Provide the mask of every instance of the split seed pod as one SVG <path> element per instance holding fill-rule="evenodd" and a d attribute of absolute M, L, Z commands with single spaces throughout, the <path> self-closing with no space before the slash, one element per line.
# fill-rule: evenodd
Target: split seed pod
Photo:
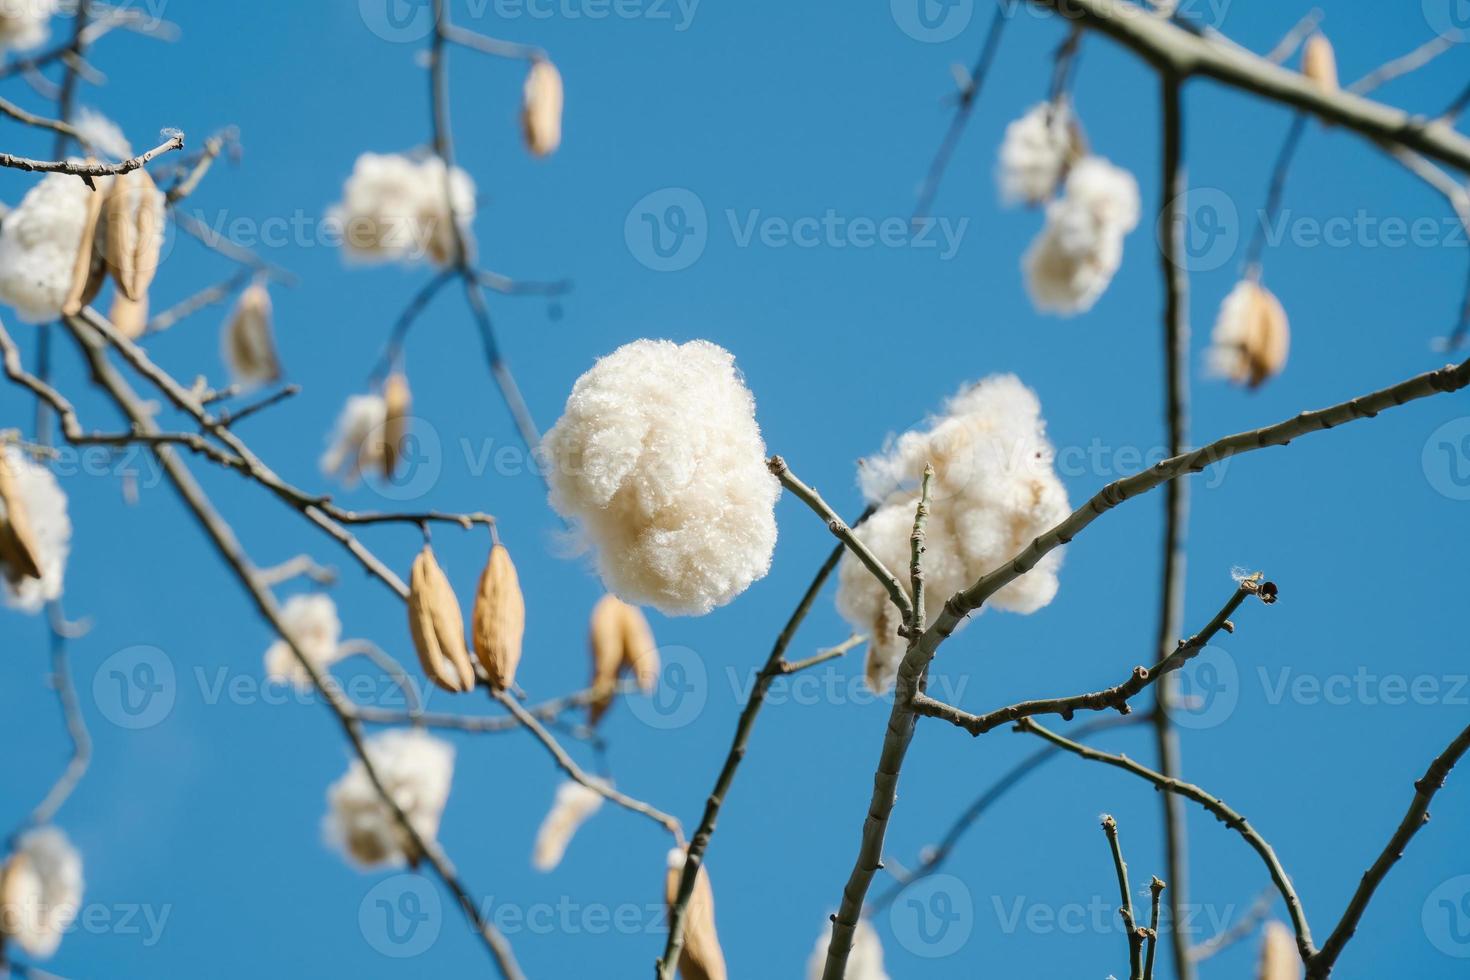
<path fill-rule="evenodd" d="M 1267 924 L 1264 929 L 1257 976 L 1259 980 L 1299 980 L 1302 974 L 1300 956 L 1292 932 L 1282 923 L 1274 921 Z"/>
<path fill-rule="evenodd" d="M 94 178 L 95 189 L 87 198 L 87 212 L 84 222 L 74 269 L 71 289 L 62 307 L 62 314 L 73 317 L 96 298 L 106 278 L 107 264 L 97 237 L 105 205 L 110 195 L 113 178 Z"/>
<path fill-rule="evenodd" d="M 106 218 L 105 252 L 109 268 L 120 292 L 130 300 L 143 301 L 157 271 L 163 242 L 164 196 L 145 169 L 141 168 L 116 178 L 108 194 L 105 208 Z"/>
<path fill-rule="evenodd" d="M 493 546 L 481 578 L 472 618 L 475 651 L 493 689 L 502 690 L 513 687 L 516 670 L 522 654 L 522 643 L 525 625 L 525 606 L 516 570 L 506 548 L 498 543 Z"/>
<path fill-rule="evenodd" d="M 1327 91 L 1338 91 L 1339 81 L 1334 50 L 1329 40 L 1319 32 L 1312 35 L 1306 42 L 1303 49 L 1301 67 L 1302 73 L 1308 78 Z"/>
<path fill-rule="evenodd" d="M 411 392 L 406 376 L 400 372 L 394 372 L 385 380 L 382 392 L 386 408 L 384 423 L 381 432 L 382 446 L 379 460 L 384 478 L 391 480 L 396 470 L 404 440 L 407 434 L 408 416 L 412 402 Z"/>
<path fill-rule="evenodd" d="M 437 562 L 430 546 L 426 544 L 412 565 L 408 603 L 409 623 L 414 646 L 426 675 L 438 686 L 453 693 L 471 691 L 475 685 L 475 675 L 467 650 L 461 608 L 447 577 Z"/>
<path fill-rule="evenodd" d="M 0 449 L 0 563 L 7 578 L 12 582 L 18 582 L 24 578 L 41 579 L 42 575 L 36 555 L 37 551 L 17 482 L 6 453 Z"/>
<path fill-rule="evenodd" d="M 269 383 L 279 379 L 281 370 L 273 336 L 271 299 L 266 287 L 258 282 L 252 284 L 242 292 L 226 324 L 223 339 L 223 354 L 230 371 L 238 381 L 246 383 Z"/>
<path fill-rule="evenodd" d="M 1287 316 L 1280 302 L 1269 290 L 1251 279 L 1238 284 L 1222 306 L 1215 330 L 1215 339 L 1221 369 L 1233 382 L 1255 388 L 1281 371 L 1287 360 L 1290 343 L 1290 332 Z"/>
<path fill-rule="evenodd" d="M 554 152 L 561 142 L 564 95 L 563 83 L 558 70 L 550 61 L 538 58 L 533 61 L 524 84 L 524 99 L 522 113 L 523 134 L 528 149 L 536 157 L 545 157 Z"/>
<path fill-rule="evenodd" d="M 685 939 L 679 962 L 679 972 L 683 980 L 727 980 L 727 969 L 716 929 L 713 892 L 705 867 L 701 864 L 695 879 L 695 884 L 687 906 L 685 920 Z M 669 854 L 666 881 L 666 901 L 671 910 L 677 898 L 679 883 L 687 858 L 684 848 L 674 848 Z"/>
<path fill-rule="evenodd" d="M 660 660 L 651 628 L 640 610 L 608 594 L 599 601 L 592 612 L 589 631 L 592 656 L 592 687 L 596 695 L 589 705 L 589 722 L 595 726 L 610 707 L 618 679 L 625 670 L 632 672 L 641 690 L 649 694 L 656 688 L 660 669 Z"/>

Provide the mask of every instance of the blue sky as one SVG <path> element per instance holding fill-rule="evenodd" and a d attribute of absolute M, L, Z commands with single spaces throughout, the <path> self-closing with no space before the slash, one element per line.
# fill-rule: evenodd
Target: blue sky
<path fill-rule="evenodd" d="M 946 122 L 951 63 L 973 61 L 990 8 L 962 1 L 928 30 L 905 4 L 549 0 L 455 2 L 461 25 L 547 48 L 567 81 L 566 143 L 549 162 L 528 160 L 516 131 L 522 66 L 456 50 L 452 72 L 459 155 L 481 190 L 476 231 L 485 265 L 512 277 L 576 281 L 556 317 L 540 298 L 494 298 L 499 335 L 538 421 L 547 427 L 592 359 L 636 337 L 707 338 L 733 351 L 754 393 L 768 446 L 847 514 L 861 507 L 852 466 L 970 380 L 1009 370 L 1038 390 L 1072 502 L 1156 459 L 1163 441 L 1160 273 L 1149 221 L 1128 237 L 1123 269 L 1094 311 L 1070 321 L 1032 311 L 1017 266 L 1040 216 L 997 206 L 992 161 L 1004 124 L 1043 96 L 1062 25 L 1024 8 L 1016 17 L 936 203 L 931 236 L 880 241 L 884 220 L 905 218 Z M 388 941 L 376 903 L 413 883 L 351 869 L 320 841 L 325 788 L 346 767 L 347 749 L 328 711 L 259 686 L 268 632 L 149 461 L 139 456 L 65 474 L 76 533 L 65 604 L 93 627 L 71 650 L 96 753 L 91 772 L 58 819 L 86 855 L 88 913 L 48 967 L 65 976 L 458 975 L 489 969 L 483 951 L 439 891 L 415 892 L 429 917 L 411 949 Z M 1263 569 L 1282 589 L 1277 606 L 1248 605 L 1190 679 L 1209 699 L 1183 735 L 1185 774 L 1244 812 L 1275 845 L 1321 938 L 1408 806 L 1414 779 L 1470 717 L 1463 624 L 1470 402 L 1441 396 L 1195 477 L 1186 622 L 1197 629 L 1229 596 L 1232 566 Z M 158 0 L 183 33 L 177 44 L 115 34 L 95 54 L 107 83 L 81 95 L 144 144 L 164 125 L 200 137 L 234 123 L 245 147 L 239 166 L 217 166 L 191 204 L 202 219 L 245 237 L 302 281 L 274 292 L 281 357 L 302 395 L 242 425 L 241 434 L 287 478 L 319 488 L 314 462 L 343 398 L 361 388 L 394 317 L 428 274 L 420 270 L 347 268 L 318 226 L 359 152 L 410 150 L 429 137 L 422 44 L 400 41 L 381 4 Z M 1286 372 L 1255 394 L 1205 379 L 1201 354 L 1290 114 L 1201 81 L 1187 87 L 1187 152 L 1200 218 L 1190 298 L 1197 443 L 1348 398 L 1444 363 L 1432 342 L 1453 326 L 1465 273 L 1465 242 L 1442 198 L 1351 133 L 1310 126 L 1286 191 L 1283 233 L 1266 254 L 1266 280 L 1290 312 L 1294 341 Z M 893 976 L 1104 976 L 1127 969 L 1100 811 L 1116 814 L 1135 879 L 1164 872 L 1155 792 L 1122 772 L 1061 757 L 964 838 L 940 884 L 955 918 L 941 945 L 924 942 L 913 904 L 876 919 Z M 855 656 L 773 690 L 709 854 L 721 933 L 734 976 L 797 977 L 851 866 L 888 708 L 862 693 Z M 530 869 L 529 843 L 560 778 L 538 744 L 516 733 L 464 739 L 441 838 L 532 976 L 645 976 L 664 939 L 657 919 L 667 838 L 649 822 L 608 807 L 583 830 L 555 874 Z M 520 682 L 536 698 L 574 690 L 586 680 L 585 618 L 600 590 L 585 564 L 562 557 L 558 526 L 487 375 L 464 303 L 446 291 L 416 328 L 408 347 L 425 467 L 408 500 L 367 487 L 340 497 L 345 506 L 492 511 L 520 568 L 530 623 Z M 971 710 L 1113 684 L 1151 656 L 1162 497 L 1151 496 L 1109 513 L 1068 549 L 1057 600 L 1031 617 L 985 613 L 944 647 L 934 678 Z M 670 714 L 619 705 L 604 724 L 618 785 L 695 824 L 755 669 L 831 542 L 819 521 L 785 498 L 772 574 L 707 618 L 652 621 L 668 660 L 684 665 L 695 691 Z M 1470 954 L 1470 780 L 1457 773 L 1433 807 L 1434 820 L 1388 879 L 1341 962 L 1342 977 L 1459 977 Z M 0 825 L 17 824 L 65 762 L 65 738 L 45 677 L 45 635 L 40 621 L 0 611 L 0 730 L 8 740 Z M 1037 743 L 1001 730 L 979 739 L 926 723 L 905 770 L 888 853 L 910 865 L 974 796 Z M 345 636 L 370 638 L 411 661 L 401 605 L 259 488 L 193 464 L 261 565 L 306 552 L 339 568 Z M 1143 65 L 1102 38 L 1085 39 L 1075 98 L 1095 150 L 1137 174 L 1146 208 L 1158 197 L 1157 83 Z M 1428 39 L 1450 11 L 1433 0 L 1392 15 L 1365 0 L 1323 2 L 1344 78 L 1354 78 Z M 1203 811 L 1189 811 L 1200 938 L 1248 906 L 1269 881 L 1255 855 Z M 1191 10 L 1257 51 L 1271 47 L 1303 11 L 1299 5 L 1197 0 Z M 156 337 L 150 350 L 179 377 L 220 376 L 217 310 Z M 144 728 L 120 726 L 112 673 L 141 656 L 173 671 L 166 707 Z M 1417 111 L 1438 112 L 1462 86 L 1470 53 L 1458 47 L 1380 96 Z M 231 273 L 229 264 L 183 240 L 168 254 L 153 295 L 161 307 Z M 435 547 L 466 598 L 485 555 L 485 535 L 439 532 Z M 91 428 L 116 424 L 65 346 L 56 371 Z M 802 655 L 847 636 L 825 595 L 794 647 Z M 418 542 L 413 530 L 369 531 L 370 546 L 405 574 Z M 1252 942 L 1205 964 L 1204 977 L 1250 975 Z M 0 120 L 5 150 L 42 156 L 50 142 Z M 1108 748 L 1149 760 L 1151 739 L 1137 728 L 1102 737 Z M 0 388 L 0 422 L 28 428 L 32 402 Z M 14 203 L 33 179 L 4 173 L 0 198 Z M 0 94 L 44 108 L 19 80 Z M 132 471 L 139 498 L 129 505 L 118 477 Z M 657 249 L 643 214 L 666 220 Z M 5 318 L 28 351 L 35 331 Z M 1392 222 L 1425 228 L 1410 245 Z"/>

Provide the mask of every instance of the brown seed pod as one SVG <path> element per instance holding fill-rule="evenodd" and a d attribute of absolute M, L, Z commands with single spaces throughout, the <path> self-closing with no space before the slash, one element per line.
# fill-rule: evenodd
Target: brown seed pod
<path fill-rule="evenodd" d="M 147 294 L 137 300 L 130 299 L 119 290 L 115 294 L 108 320 L 123 336 L 131 340 L 137 339 L 146 332 L 149 310 L 149 304 Z"/>
<path fill-rule="evenodd" d="M 139 169 L 117 177 L 113 182 L 106 201 L 105 253 L 109 269 L 121 293 L 130 300 L 139 301 L 144 299 L 157 271 L 163 242 L 164 196 L 145 169 Z"/>
<path fill-rule="evenodd" d="M 561 142 L 564 93 L 562 80 L 558 70 L 550 61 L 540 58 L 533 61 L 524 84 L 524 97 L 522 113 L 523 134 L 527 148 L 534 156 L 545 157 L 554 152 Z"/>
<path fill-rule="evenodd" d="M 0 448 L 0 562 L 9 581 L 18 582 L 24 578 L 42 579 L 42 575 L 37 558 L 37 552 L 25 508 L 7 452 Z"/>
<path fill-rule="evenodd" d="M 73 316 L 95 299 L 105 281 L 107 266 L 102 249 L 98 247 L 97 236 L 105 204 L 109 196 L 113 178 L 94 178 L 96 189 L 90 194 L 74 269 L 71 290 L 61 309 L 64 315 Z"/>
<path fill-rule="evenodd" d="M 269 293 L 264 284 L 256 282 L 242 292 L 226 324 L 223 339 L 223 352 L 225 360 L 235 378 L 243 382 L 269 383 L 279 379 L 281 371 L 273 335 L 272 319 L 273 309 Z"/>
<path fill-rule="evenodd" d="M 1264 927 L 1258 971 L 1258 980 L 1298 980 L 1302 975 L 1302 963 L 1293 934 L 1283 923 L 1272 921 Z"/>
<path fill-rule="evenodd" d="M 525 606 L 516 569 L 504 545 L 494 544 L 482 575 L 472 616 L 475 651 L 493 689 L 502 690 L 513 686 L 517 667 L 521 658 L 525 621 Z"/>
<path fill-rule="evenodd" d="M 466 645 L 461 607 L 447 577 L 438 564 L 430 546 L 426 543 L 412 566 L 408 604 L 409 625 L 414 645 L 425 673 L 431 681 L 449 692 L 467 692 L 475 687 L 475 676 Z"/>
<path fill-rule="evenodd" d="M 660 669 L 660 661 L 655 640 L 650 626 L 640 610 L 608 594 L 599 601 L 592 612 L 589 631 L 592 656 L 592 687 L 596 695 L 589 705 L 589 722 L 596 726 L 611 705 L 618 680 L 625 670 L 632 673 L 641 690 L 650 694 L 656 688 Z"/>
<path fill-rule="evenodd" d="M 695 885 L 686 908 L 684 946 L 680 955 L 679 972 L 683 980 L 727 980 L 727 970 L 715 923 L 714 897 L 706 868 L 701 864 L 695 879 Z M 681 848 L 674 848 L 669 855 L 669 866 L 666 876 L 666 902 L 671 911 L 677 898 L 678 888 L 686 859 L 686 852 Z"/>
<path fill-rule="evenodd" d="M 1336 91 L 1340 88 L 1334 50 L 1330 42 L 1323 33 L 1318 32 L 1313 34 L 1306 42 L 1302 50 L 1301 69 L 1303 74 L 1322 88 L 1328 91 Z"/>
<path fill-rule="evenodd" d="M 385 419 L 381 434 L 382 445 L 379 460 L 384 478 L 391 480 L 395 472 L 401 455 L 402 445 L 407 433 L 408 417 L 412 402 L 411 391 L 406 376 L 401 372 L 394 371 L 384 382 L 382 394 L 386 405 Z"/>

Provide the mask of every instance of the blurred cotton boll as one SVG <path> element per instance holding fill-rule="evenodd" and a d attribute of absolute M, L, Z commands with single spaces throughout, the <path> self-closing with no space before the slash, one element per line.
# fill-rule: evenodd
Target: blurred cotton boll
<path fill-rule="evenodd" d="M 338 479 L 351 488 L 357 484 L 365 470 L 382 465 L 384 449 L 384 432 L 388 417 L 388 404 L 383 396 L 375 394 L 349 396 L 343 407 L 326 450 L 320 460 L 320 467 L 324 475 Z"/>
<path fill-rule="evenodd" d="M 52 956 L 77 916 L 84 889 L 82 858 L 63 831 L 51 826 L 45 826 L 23 833 L 0 874 L 0 939 L 9 939 L 31 956 L 41 958 Z"/>
<path fill-rule="evenodd" d="M 754 400 L 727 351 L 711 343 L 638 340 L 601 359 L 576 382 L 561 419 L 544 439 L 553 508 L 578 525 L 596 554 L 597 566 L 608 589 L 628 602 L 650 605 L 669 615 L 702 615 L 732 600 L 768 571 L 777 533 L 774 509 L 780 486 L 765 466 L 765 448 L 754 413 Z"/>
<path fill-rule="evenodd" d="M 1235 383 L 1255 388 L 1284 369 L 1289 351 L 1290 335 L 1287 316 L 1280 302 L 1271 292 L 1254 280 L 1246 279 L 1237 284 L 1223 302 L 1213 330 L 1211 346 L 1207 352 L 1208 367 L 1213 375 L 1227 378 Z"/>
<path fill-rule="evenodd" d="M 908 570 L 919 482 L 926 464 L 934 467 L 924 566 L 928 586 L 930 621 L 938 616 L 946 599 L 1015 556 L 1035 537 L 1070 514 L 1066 492 L 1054 470 L 1054 456 L 1036 394 L 1013 375 L 994 375 L 956 394 L 926 429 L 904 433 L 878 455 L 864 460 L 860 477 L 865 496 L 879 508 L 855 533 L 890 570 Z M 875 692 L 889 688 L 906 645 L 897 632 L 901 620 L 882 584 L 856 559 L 845 553 L 839 568 L 838 609 L 855 629 L 871 633 L 866 676 Z M 990 597 L 986 606 L 1028 614 L 1047 605 L 1057 593 L 1060 548 L 1041 558 L 1033 569 Z"/>
<path fill-rule="evenodd" d="M 1068 167 L 1082 152 L 1082 140 L 1079 127 L 1068 102 L 1041 102 L 1007 126 L 999 154 L 997 178 L 1002 199 L 1007 203 L 1042 204 L 1053 196 Z"/>
<path fill-rule="evenodd" d="M 551 871 L 559 865 L 571 840 L 583 823 L 600 809 L 604 797 L 595 790 L 575 781 L 566 781 L 558 787 L 552 807 L 539 828 L 533 849 L 532 864 L 538 871 Z"/>
<path fill-rule="evenodd" d="M 282 606 L 280 618 L 285 630 L 296 642 L 301 651 L 321 673 L 341 658 L 340 641 L 342 626 L 335 604 L 329 596 L 319 593 L 292 596 Z M 279 639 L 268 648 L 265 657 L 266 676 L 273 682 L 291 683 L 300 691 L 310 690 L 312 683 L 310 675 L 297 659 L 290 646 L 284 639 Z"/>
<path fill-rule="evenodd" d="M 50 174 L 28 192 L 17 207 L 8 213 L 0 227 L 0 302 L 13 307 L 21 320 L 30 323 L 44 323 L 58 319 L 71 291 L 84 233 L 91 217 L 92 191 L 77 176 Z M 1 5 L 14 0 L 0 0 Z"/>
<path fill-rule="evenodd" d="M 13 560 L 0 560 L 3 582 L 0 586 L 0 596 L 7 606 L 28 613 L 40 612 L 46 602 L 59 598 L 62 590 L 72 531 L 67 508 L 67 497 L 50 471 L 27 457 L 17 446 L 0 446 L 0 522 L 8 530 L 19 528 L 29 560 L 22 563 L 35 567 L 24 570 Z"/>
<path fill-rule="evenodd" d="M 846 969 L 846 980 L 889 980 L 883 961 L 883 950 L 876 931 L 868 920 L 860 919 L 856 927 Z M 807 980 L 819 980 L 823 977 L 832 930 L 830 920 L 816 944 L 807 964 Z"/>
<path fill-rule="evenodd" d="M 532 64 L 524 84 L 522 120 L 523 133 L 527 147 L 534 156 L 543 157 L 550 155 L 559 147 L 562 136 L 562 120 L 564 97 L 563 83 L 558 69 L 549 60 L 537 59 Z"/>
<path fill-rule="evenodd" d="M 475 214 L 475 185 L 467 173 L 456 167 L 446 175 L 445 163 L 436 157 L 416 160 L 404 155 L 366 153 L 358 158 L 353 172 L 343 187 L 343 200 L 329 211 L 329 220 L 342 229 L 344 247 L 351 258 L 365 263 L 430 261 L 441 266 L 456 260 L 455 220 L 459 220 L 460 234 L 465 235 Z"/>
<path fill-rule="evenodd" d="M 454 749 L 450 744 L 417 729 L 391 729 L 366 740 L 366 751 L 384 788 L 401 809 L 418 835 L 426 841 L 435 840 L 453 777 Z M 323 822 L 326 839 L 360 866 L 399 865 L 419 859 L 420 855 L 413 853 L 410 840 L 374 787 L 360 759 L 353 759 L 347 771 L 328 791 L 329 810 Z"/>
<path fill-rule="evenodd" d="M 34 48 L 45 42 L 50 36 L 49 19 L 58 12 L 59 0 L 0 0 L 0 51 L 13 50 L 19 51 Z"/>
<path fill-rule="evenodd" d="M 1099 157 L 1087 157 L 1077 163 L 1068 174 L 1063 197 L 1048 204 L 1046 225 L 1022 258 L 1028 289 L 1035 306 L 1041 311 L 1067 315 L 1088 311 L 1107 288 L 1122 261 L 1124 237 L 1137 226 L 1140 205 L 1138 187 L 1132 175 Z"/>

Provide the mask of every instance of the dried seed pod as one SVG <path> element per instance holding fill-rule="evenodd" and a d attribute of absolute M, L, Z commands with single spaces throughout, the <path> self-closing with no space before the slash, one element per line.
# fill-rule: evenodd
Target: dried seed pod
<path fill-rule="evenodd" d="M 108 319 L 122 335 L 131 340 L 136 339 L 146 332 L 149 310 L 149 305 L 146 293 L 140 300 L 131 300 L 118 289 L 115 295 Z"/>
<path fill-rule="evenodd" d="M 62 307 L 63 315 L 72 316 L 95 299 L 105 281 L 107 266 L 103 251 L 98 245 L 97 236 L 105 204 L 109 197 L 113 178 L 94 178 L 95 189 L 87 199 L 87 210 L 74 269 L 71 290 Z"/>
<path fill-rule="evenodd" d="M 1337 91 L 1339 87 L 1338 73 L 1333 46 L 1323 33 L 1318 32 L 1313 34 L 1306 42 L 1302 50 L 1301 69 L 1303 74 L 1322 88 L 1328 91 Z"/>
<path fill-rule="evenodd" d="M 1287 360 L 1290 343 L 1289 323 L 1282 304 L 1271 292 L 1254 280 L 1247 279 L 1237 285 L 1223 303 L 1215 325 L 1210 355 L 1215 371 L 1236 383 L 1255 388 L 1281 371 Z"/>
<path fill-rule="evenodd" d="M 618 679 L 625 670 L 632 672 L 641 689 L 650 694 L 657 685 L 660 663 L 656 645 L 650 626 L 640 610 L 623 602 L 611 594 L 606 594 L 595 606 L 591 616 L 589 633 L 592 656 L 592 677 L 591 686 L 595 693 L 589 705 L 589 723 L 596 726 L 611 705 Z"/>
<path fill-rule="evenodd" d="M 1258 971 L 1258 980 L 1298 980 L 1302 975 L 1302 963 L 1293 934 L 1284 924 L 1273 920 L 1264 927 Z"/>
<path fill-rule="evenodd" d="M 679 972 L 683 980 L 727 980 L 727 971 L 715 924 L 714 897 L 706 868 L 701 864 L 696 876 L 695 885 L 686 908 L 684 944 L 679 960 Z M 666 901 L 671 911 L 677 896 L 679 883 L 687 857 L 685 849 L 676 847 L 669 852 L 666 879 Z"/>
<path fill-rule="evenodd" d="M 562 80 L 558 70 L 550 61 L 539 58 L 533 61 L 525 81 L 522 120 L 523 135 L 528 149 L 536 157 L 545 157 L 554 152 L 561 142 L 564 93 Z"/>
<path fill-rule="evenodd" d="M 109 269 L 121 293 L 135 302 L 144 299 L 156 273 L 162 248 L 165 205 L 164 196 L 145 169 L 139 169 L 118 177 L 113 181 L 105 206 L 105 253 Z"/>
<path fill-rule="evenodd" d="M 37 551 L 22 498 L 6 452 L 0 448 L 0 563 L 7 578 L 12 582 L 17 582 L 24 578 L 41 579 L 42 575 L 36 555 Z"/>
<path fill-rule="evenodd" d="M 449 692 L 467 692 L 475 687 L 475 676 L 466 645 L 461 607 L 449 581 L 437 561 L 430 546 L 426 543 L 412 566 L 408 604 L 409 624 L 414 645 L 425 673 L 436 684 Z"/>
<path fill-rule="evenodd" d="M 630 671 L 643 694 L 652 694 L 657 687 L 661 665 L 660 659 L 652 630 L 641 610 L 634 606 L 623 604 L 623 635 L 624 647 L 622 664 L 624 668 Z"/>
<path fill-rule="evenodd" d="M 498 543 L 493 546 L 481 578 L 472 617 L 475 652 L 493 689 L 501 690 L 513 687 L 516 670 L 522 654 L 522 643 L 525 625 L 525 607 L 517 572 L 506 548 Z"/>
<path fill-rule="evenodd" d="M 223 357 L 233 376 L 238 382 L 264 384 L 278 380 L 281 372 L 273 336 L 272 316 L 273 310 L 269 292 L 263 283 L 255 282 L 242 292 L 225 326 L 223 336 Z"/>
<path fill-rule="evenodd" d="M 381 432 L 381 449 L 379 460 L 384 478 L 391 481 L 401 455 L 402 445 L 407 433 L 408 417 L 412 402 L 411 392 L 406 376 L 401 372 L 394 372 L 385 380 L 382 392 L 386 410 L 384 422 Z"/>

